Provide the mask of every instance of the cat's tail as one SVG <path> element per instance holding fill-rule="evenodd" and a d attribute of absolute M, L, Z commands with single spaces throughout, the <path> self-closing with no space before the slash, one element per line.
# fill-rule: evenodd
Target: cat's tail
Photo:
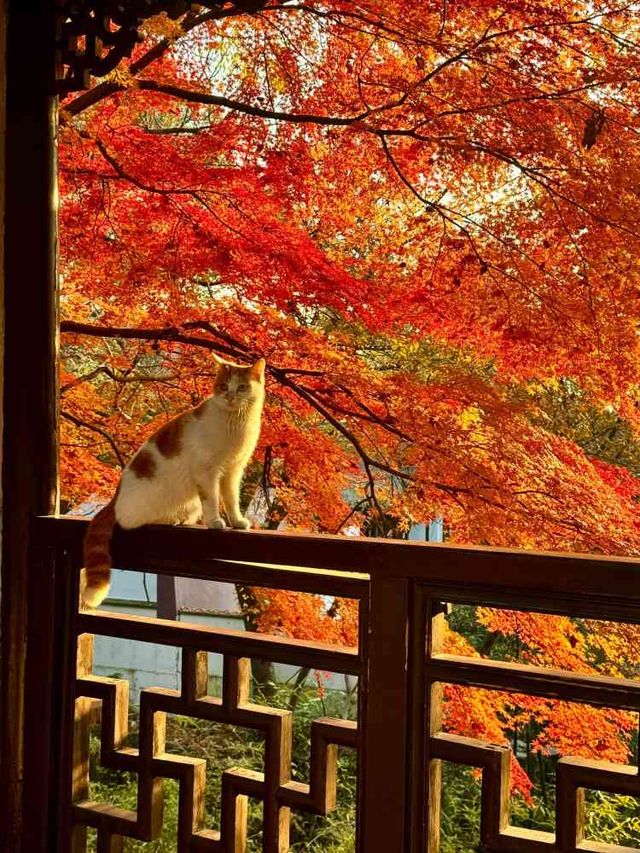
<path fill-rule="evenodd" d="M 90 608 L 97 607 L 105 598 L 109 590 L 111 567 L 111 557 L 109 547 L 113 529 L 115 524 L 115 497 L 93 517 L 89 525 L 83 544 L 84 568 L 81 579 L 81 598 L 83 606 Z"/>

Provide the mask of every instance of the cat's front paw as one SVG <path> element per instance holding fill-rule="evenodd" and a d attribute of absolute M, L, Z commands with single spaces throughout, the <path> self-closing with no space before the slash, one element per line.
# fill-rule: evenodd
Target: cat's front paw
<path fill-rule="evenodd" d="M 226 525 L 223 519 L 219 518 L 214 520 L 207 523 L 207 526 L 211 529 L 224 529 Z"/>
<path fill-rule="evenodd" d="M 245 530 L 250 528 L 251 524 L 247 518 L 243 517 L 239 517 L 239 518 L 232 520 L 231 524 L 234 529 L 238 529 Z"/>

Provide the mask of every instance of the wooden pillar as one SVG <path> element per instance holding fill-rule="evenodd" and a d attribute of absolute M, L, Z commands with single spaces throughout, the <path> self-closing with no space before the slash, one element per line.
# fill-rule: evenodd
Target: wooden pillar
<path fill-rule="evenodd" d="M 50 573 L 34 568 L 29 524 L 34 515 L 55 511 L 57 499 L 57 334 L 56 223 L 57 196 L 55 147 L 56 103 L 54 92 L 54 0 L 8 0 L 6 108 L 4 286 L 5 343 L 3 411 L 3 432 L 2 663 L 0 738 L 0 849 L 9 853 L 35 853 L 46 850 L 47 800 L 50 765 L 50 710 L 53 682 L 51 667 L 54 598 Z"/>
<path fill-rule="evenodd" d="M 357 850 L 361 853 L 380 850 L 405 853 L 408 838 L 407 779 L 408 718 L 409 708 L 409 635 L 412 606 L 412 591 L 409 579 L 384 577 L 381 572 L 371 574 L 368 620 L 366 640 L 368 667 L 361 685 L 360 699 L 362 703 L 361 724 L 361 745 L 359 775 L 359 826 Z"/>
<path fill-rule="evenodd" d="M 6 124 L 5 120 L 6 112 L 6 34 L 7 0 L 0 0 L 0 478 L 2 469 L 2 445 L 1 441 L 2 431 L 2 399 L 4 391 L 4 308 L 3 303 L 4 281 L 4 229 L 5 207 L 5 136 Z M 0 513 L 2 506 L 2 495 L 0 482 Z M 2 531 L 0 525 L 0 549 Z"/>
<path fill-rule="evenodd" d="M 161 574 L 157 574 L 157 618 L 176 620 L 178 616 L 177 612 L 176 589 L 176 579 L 172 576 Z"/>

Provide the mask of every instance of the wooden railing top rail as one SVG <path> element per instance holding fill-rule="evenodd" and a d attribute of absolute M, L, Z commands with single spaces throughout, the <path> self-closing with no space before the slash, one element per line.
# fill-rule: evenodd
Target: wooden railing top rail
<path fill-rule="evenodd" d="M 214 531 L 193 527 L 153 526 L 115 534 L 113 545 L 115 564 L 173 575 L 208 578 L 314 591 L 321 585 L 331 586 L 333 594 L 360 597 L 366 593 L 367 575 L 413 579 L 428 585 L 432 595 L 450 601 L 477 600 L 489 604 L 568 613 L 579 612 L 585 616 L 640 621 L 640 559 L 633 558 L 580 555 L 510 549 L 270 531 Z M 88 522 L 82 519 L 52 516 L 35 519 L 37 542 L 79 549 Z M 327 584 L 327 573 L 331 573 L 331 582 Z"/>

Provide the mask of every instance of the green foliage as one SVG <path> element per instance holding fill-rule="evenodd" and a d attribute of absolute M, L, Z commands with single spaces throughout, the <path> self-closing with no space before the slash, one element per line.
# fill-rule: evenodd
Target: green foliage
<path fill-rule="evenodd" d="M 587 796 L 586 838 L 624 847 L 636 847 L 640 838 L 640 799 L 624 795 L 613 795 L 602 792 L 588 791 Z"/>
<path fill-rule="evenodd" d="M 589 455 L 614 465 L 623 466 L 636 476 L 640 476 L 640 446 L 633 425 L 626 420 L 611 406 L 596 406 L 590 400 L 587 393 L 571 380 L 563 379 L 530 391 L 530 397 L 535 398 L 538 408 L 537 421 L 544 424 L 551 432 L 573 441 Z"/>

